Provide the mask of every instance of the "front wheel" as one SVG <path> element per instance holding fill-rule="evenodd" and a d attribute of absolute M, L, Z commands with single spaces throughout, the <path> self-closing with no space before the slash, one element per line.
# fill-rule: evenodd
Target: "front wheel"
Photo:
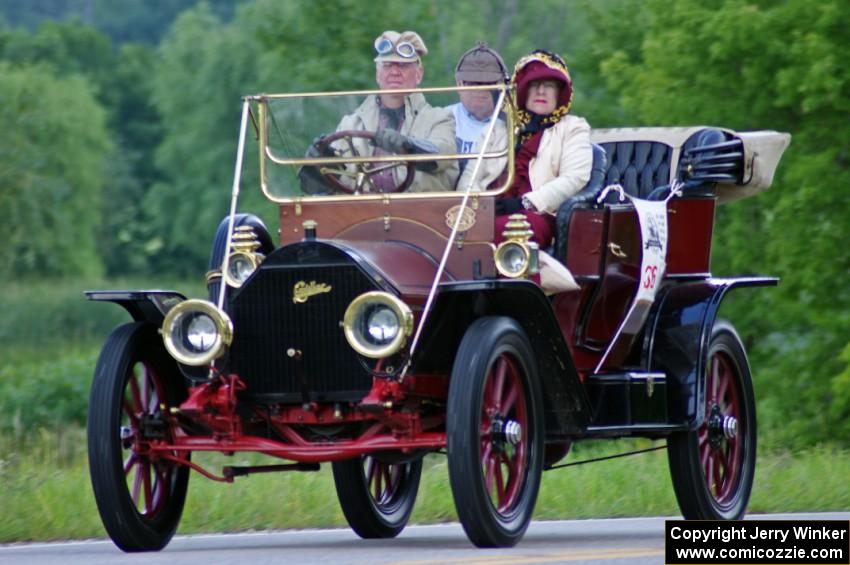
<path fill-rule="evenodd" d="M 332 469 L 339 502 L 347 521 L 352 529 L 362 538 L 391 538 L 397 536 L 406 526 L 413 508 L 417 494 L 422 470 L 422 459 L 399 463 L 391 463 L 372 456 L 364 456 L 355 459 L 333 462 Z"/>
<path fill-rule="evenodd" d="M 462 339 L 452 370 L 447 407 L 447 444 L 449 479 L 459 519 L 470 541 L 480 547 L 507 547 L 515 545 L 523 536 L 531 520 L 541 480 L 544 436 L 543 407 L 535 360 L 528 338 L 516 321 L 503 317 L 486 317 L 474 321 Z"/>
<path fill-rule="evenodd" d="M 162 420 L 162 410 L 179 403 L 183 387 L 176 364 L 167 354 L 154 325 L 133 322 L 118 328 L 109 336 L 98 361 L 92 383 L 88 416 L 88 445 L 90 474 L 97 507 L 106 531 L 118 547 L 127 552 L 159 550 L 164 547 L 174 534 L 181 516 L 187 492 L 189 469 L 152 454 L 146 448 L 152 439 L 172 440 L 168 425 Z"/>
<path fill-rule="evenodd" d="M 741 519 L 745 512 L 752 488 L 756 457 L 756 417 L 754 395 L 749 367 L 744 347 L 731 324 L 721 321 L 713 327 L 706 368 L 705 399 L 705 421 L 696 431 L 674 433 L 668 441 L 668 458 L 674 490 L 684 518 L 702 520 L 730 520 Z"/>

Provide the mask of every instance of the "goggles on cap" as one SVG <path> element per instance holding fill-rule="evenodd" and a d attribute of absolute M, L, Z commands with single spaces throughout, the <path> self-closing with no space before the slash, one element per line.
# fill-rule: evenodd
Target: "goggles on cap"
<path fill-rule="evenodd" d="M 401 57 L 410 59 L 415 58 L 417 54 L 414 45 L 408 41 L 399 42 L 395 47 L 392 42 L 386 38 L 378 38 L 375 42 L 374 46 L 376 51 L 379 55 L 385 55 L 389 54 L 394 50 Z"/>

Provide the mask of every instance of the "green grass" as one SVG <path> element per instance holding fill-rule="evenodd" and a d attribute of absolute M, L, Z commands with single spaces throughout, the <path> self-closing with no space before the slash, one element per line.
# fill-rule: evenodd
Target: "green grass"
<path fill-rule="evenodd" d="M 0 524 L 0 542 L 105 537 L 93 500 L 86 461 L 84 432 L 78 428 L 52 432 L 41 430 L 24 444 L 8 436 L 0 436 L 0 508 L 7 509 Z M 336 499 L 329 465 L 323 465 L 321 472 L 265 474 L 236 479 L 233 484 L 215 483 L 193 472 L 186 508 L 178 533 L 185 533 L 346 526 Z M 677 511 L 664 451 L 545 472 L 535 518 L 543 519 L 657 515 L 677 515 Z M 823 446 L 797 453 L 779 452 L 760 455 L 750 513 L 842 510 L 850 507 L 850 489 L 845 482 L 850 473 L 850 452 Z M 446 457 L 435 455 L 427 457 L 418 501 L 411 520 L 415 523 L 430 523 L 456 520 L 447 474 Z M 578 454 L 570 454 L 568 461 L 648 446 L 647 442 L 618 441 L 579 445 Z M 256 464 L 262 460 L 260 456 L 199 454 L 193 459 L 219 473 L 222 465 Z"/>
<path fill-rule="evenodd" d="M 114 326 L 131 320 L 119 305 L 90 303 L 82 297 L 83 288 L 175 288 L 190 296 L 203 295 L 203 282 L 151 284 L 147 281 L 72 281 L 65 283 L 15 283 L 0 298 L 0 427 L 0 542 L 99 537 L 105 536 L 94 502 L 87 469 L 84 427 L 91 377 L 102 341 Z M 304 527 L 346 526 L 336 498 L 328 464 L 319 473 L 266 474 L 237 479 L 233 485 L 217 483 L 193 473 L 180 533 Z M 663 451 L 545 473 L 535 518 L 542 519 L 651 515 L 674 515 L 678 512 Z M 767 433 L 759 439 L 761 448 L 750 512 L 826 511 L 850 508 L 850 490 L 845 481 L 850 474 L 850 451 L 826 446 L 787 452 Z M 420 493 L 411 521 L 422 523 L 456 520 L 444 456 L 428 457 Z M 649 446 L 648 442 L 618 441 L 579 445 L 568 461 Z M 198 454 L 193 459 L 218 473 L 223 465 L 258 464 L 261 456 Z"/>

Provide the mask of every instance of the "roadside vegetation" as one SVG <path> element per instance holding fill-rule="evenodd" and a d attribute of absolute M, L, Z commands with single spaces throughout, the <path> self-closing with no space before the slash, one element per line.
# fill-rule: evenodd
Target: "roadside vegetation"
<path fill-rule="evenodd" d="M 0 435 L 0 507 L 15 511 L 5 512 L 0 524 L 0 543 L 33 540 L 105 538 L 92 495 L 88 472 L 84 429 L 75 427 L 33 430 L 25 440 Z M 233 484 L 217 483 L 192 473 L 187 503 L 178 533 L 225 532 L 278 529 L 346 526 L 336 498 L 330 465 L 323 465 L 319 472 L 263 474 L 237 478 Z M 545 472 L 535 514 L 535 519 L 559 519 L 637 516 L 678 516 L 664 450 L 629 457 Z M 850 493 L 845 480 L 850 474 L 850 452 L 823 446 L 794 452 L 786 451 L 761 452 L 758 463 L 749 513 L 846 510 L 850 505 Z M 444 455 L 430 455 L 427 459 L 411 523 L 436 523 L 456 520 Z M 620 441 L 578 446 L 565 462 L 647 447 L 649 442 Z M 270 460 L 254 455 L 196 454 L 192 459 L 219 474 L 222 465 L 255 464 Z"/>
<path fill-rule="evenodd" d="M 41 283 L 12 285 L 5 297 L 0 297 L 0 335 L 5 343 L 0 371 L 0 508 L 14 508 L 0 520 L 0 543 L 31 540 L 98 538 L 105 536 L 92 496 L 86 452 L 85 423 L 90 380 L 102 341 L 113 326 L 130 320 L 119 306 L 86 302 L 81 292 L 90 284 L 67 279 L 60 285 Z M 336 498 L 329 464 L 316 473 L 261 474 L 235 480 L 234 484 L 217 483 L 193 473 L 180 533 L 319 527 L 342 527 L 346 525 Z M 535 518 L 548 519 L 678 514 L 664 450 L 545 472 Z M 850 509 L 850 490 L 845 481 L 850 474 L 850 451 L 836 442 L 805 446 L 801 440 L 789 445 L 770 426 L 762 425 L 755 484 L 749 512 L 825 511 Z M 415 523 L 456 521 L 444 455 L 430 455 L 426 461 L 419 497 L 411 520 Z M 644 440 L 579 443 L 563 463 L 662 445 Z M 224 465 L 261 464 L 272 460 L 253 454 L 222 455 L 197 453 L 192 459 L 218 474 Z M 159 285 L 196 297 L 203 292 L 200 282 L 167 281 Z M 143 288 L 152 286 L 142 279 L 91 282 L 98 288 Z M 757 388 L 761 422 L 772 418 L 770 392 Z"/>
<path fill-rule="evenodd" d="M 49 0 L 31 3 L 0 0 L 0 216 L 6 220 L 0 259 L 0 445 L 0 542 L 103 536 L 86 471 L 84 429 L 90 379 L 101 343 L 112 327 L 129 319 L 119 306 L 86 302 L 81 291 L 90 288 L 172 288 L 193 297 L 202 295 L 208 250 L 218 221 L 227 211 L 241 95 L 257 92 L 360 89 L 373 86 L 372 40 L 382 29 L 416 29 L 430 47 L 424 86 L 451 85 L 457 56 L 484 39 L 511 63 L 534 47 L 565 53 L 576 87 L 575 111 L 596 127 L 706 125 L 787 131 L 794 135 L 770 192 L 719 210 L 712 253 L 714 274 L 776 274 L 782 281 L 778 288 L 733 293 L 722 314 L 736 323 L 749 351 L 758 402 L 760 451 L 751 512 L 850 509 L 850 291 L 848 283 L 850 203 L 842 184 L 850 167 L 850 37 L 846 32 L 850 2 L 839 0 L 769 2 L 764 0 L 589 0 L 380 2 L 368 11 L 359 0 L 289 3 L 272 0 L 175 0 L 155 11 L 143 0 L 74 2 Z M 259 475 L 225 486 L 194 476 L 181 532 L 343 525 L 327 468 L 315 474 Z M 537 518 L 677 513 L 663 452 L 550 472 L 544 478 Z M 455 519 L 442 458 L 431 458 L 413 520 L 423 522 Z M 254 161 L 246 158 L 242 205 L 275 225 L 275 210 L 260 195 Z M 569 459 L 629 450 L 631 443 L 579 446 Z"/>

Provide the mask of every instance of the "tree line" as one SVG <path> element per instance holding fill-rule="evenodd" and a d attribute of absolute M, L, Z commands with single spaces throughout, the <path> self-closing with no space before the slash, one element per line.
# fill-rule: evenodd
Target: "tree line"
<path fill-rule="evenodd" d="M 240 2 L 164 2 L 156 11 L 140 0 L 112 3 L 105 0 L 41 1 L 15 11 L 12 0 L 0 0 L 0 45 L 0 217 L 11 219 L 0 253 L 0 273 L 21 278 L 165 273 L 198 276 L 204 271 L 213 231 L 227 209 L 242 94 L 368 88 L 374 85 L 372 41 L 384 29 L 415 29 L 432 51 L 425 60 L 425 85 L 451 85 L 458 56 L 481 39 L 502 53 L 508 65 L 533 48 L 547 48 L 565 55 L 575 83 L 575 111 L 595 127 L 705 124 L 740 129 L 775 129 L 792 133 L 793 140 L 768 193 L 718 209 L 713 252 L 714 274 L 761 273 L 781 276 L 779 288 L 749 293 L 728 308 L 753 348 L 764 424 L 780 429 L 780 437 L 850 441 L 850 251 L 845 243 L 850 212 L 844 178 L 850 164 L 850 47 L 850 3 L 840 0 L 774 2 L 770 0 L 559 0 L 497 0 L 398 2 L 244 0 Z M 253 159 L 246 159 L 243 205 L 275 224 L 274 210 L 260 196 Z"/>

